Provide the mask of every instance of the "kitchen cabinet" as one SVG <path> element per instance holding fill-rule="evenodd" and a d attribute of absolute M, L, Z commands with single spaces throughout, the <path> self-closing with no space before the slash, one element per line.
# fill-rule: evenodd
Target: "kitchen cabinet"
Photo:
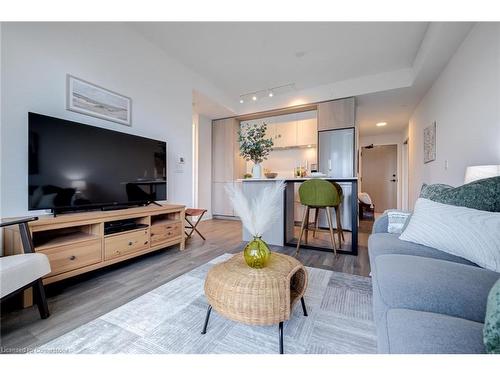
<path fill-rule="evenodd" d="M 312 145 L 316 145 L 317 141 L 317 121 L 315 118 L 309 119 L 277 123 L 267 124 L 266 138 L 271 138 L 273 141 L 273 148 L 277 149 L 294 147 Z"/>
<path fill-rule="evenodd" d="M 212 188 L 212 214 L 222 216 L 234 216 L 234 211 L 231 203 L 227 195 L 225 188 L 226 184 L 234 184 L 234 182 L 214 182 Z"/>
<path fill-rule="evenodd" d="M 267 124 L 267 126 L 265 136 L 266 139 L 272 139 L 274 144 L 273 143 L 273 147 L 276 147 L 275 142 L 276 144 L 276 125 L 278 124 Z"/>
<path fill-rule="evenodd" d="M 355 97 L 342 99 L 320 103 L 318 105 L 318 131 L 342 128 L 355 126 Z"/>
<path fill-rule="evenodd" d="M 243 176 L 246 171 L 246 166 L 245 161 L 239 154 L 238 132 L 240 125 L 238 120 L 231 118 L 230 119 L 214 120 L 212 123 L 212 214 L 219 215 L 233 216 L 234 214 L 231 206 L 228 201 L 224 186 L 227 183 L 232 183 Z"/>
<path fill-rule="evenodd" d="M 312 119 L 301 120 L 297 121 L 297 128 L 296 145 L 298 146 L 317 145 L 317 120 L 314 118 Z"/>
<path fill-rule="evenodd" d="M 275 124 L 275 131 L 276 129 L 275 138 L 275 143 L 274 147 L 283 148 L 288 147 L 292 147 L 296 145 L 297 137 L 297 131 L 296 133 L 297 125 L 297 121 L 291 121 L 289 122 L 279 123 Z"/>

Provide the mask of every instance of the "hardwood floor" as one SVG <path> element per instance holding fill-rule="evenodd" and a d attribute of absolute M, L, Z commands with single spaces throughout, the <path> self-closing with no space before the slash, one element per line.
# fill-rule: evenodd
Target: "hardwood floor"
<path fill-rule="evenodd" d="M 196 235 L 186 242 L 186 250 L 181 252 L 178 246 L 152 253 L 99 270 L 50 285 L 46 287 L 51 316 L 45 320 L 40 319 L 36 307 L 18 310 L 2 312 L 0 331 L 0 346 L 3 350 L 20 348 L 20 353 L 25 348 L 33 348 L 43 344 L 92 320 L 185 273 L 224 253 L 234 253 L 242 250 L 243 246 L 240 221 L 232 220 L 208 220 L 199 224 L 199 229 L 206 237 L 206 242 Z M 356 257 L 348 255 L 339 255 L 335 258 L 333 253 L 302 249 L 298 258 L 304 265 L 365 276 L 370 274 L 367 247 L 368 234 L 366 229 L 359 233 L 359 255 Z M 273 246 L 271 250 L 291 255 L 295 254 L 295 248 L 286 248 Z"/>

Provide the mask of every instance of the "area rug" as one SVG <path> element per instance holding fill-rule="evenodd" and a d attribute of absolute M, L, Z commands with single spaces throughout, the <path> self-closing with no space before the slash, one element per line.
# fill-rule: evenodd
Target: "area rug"
<path fill-rule="evenodd" d="M 92 353 L 186 353 L 202 354 L 206 353 L 271 354 L 279 353 L 278 326 L 250 326 L 228 320 L 213 310 L 206 335 L 200 335 L 208 306 L 203 291 L 205 276 L 212 265 L 230 258 L 232 254 L 225 254 L 90 322 L 38 348 L 37 352 Z M 376 353 L 375 331 L 372 314 L 371 278 L 307 267 L 309 283 L 305 297 L 309 317 L 303 316 L 300 303 L 295 305 L 292 318 L 284 324 L 284 349 L 286 354 L 299 353 L 305 354 L 350 353 Z"/>

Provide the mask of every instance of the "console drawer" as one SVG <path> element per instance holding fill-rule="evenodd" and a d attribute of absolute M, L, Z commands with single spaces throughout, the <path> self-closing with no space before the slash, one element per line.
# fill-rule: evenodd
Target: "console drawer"
<path fill-rule="evenodd" d="M 105 238 L 104 253 L 105 260 L 116 258 L 122 256 L 141 250 L 149 248 L 149 229 L 140 229 L 142 230 L 133 231 L 126 233 L 115 234 Z"/>
<path fill-rule="evenodd" d="M 155 224 L 151 226 L 151 242 L 152 246 L 159 244 L 178 237 L 182 236 L 182 226 L 180 222 L 176 222 L 174 223 L 161 223 Z"/>
<path fill-rule="evenodd" d="M 49 277 L 93 264 L 101 262 L 102 258 L 101 247 L 101 239 L 95 239 L 72 245 L 67 245 L 44 250 L 39 252 L 48 256 L 51 268 L 51 273 L 44 277 Z"/>

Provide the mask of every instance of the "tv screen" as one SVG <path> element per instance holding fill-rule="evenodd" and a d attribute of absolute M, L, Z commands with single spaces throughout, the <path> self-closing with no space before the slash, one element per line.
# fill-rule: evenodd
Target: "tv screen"
<path fill-rule="evenodd" d="M 79 209 L 126 204 L 144 204 L 150 201 L 166 199 L 166 142 L 109 130 L 29 112 L 29 210 L 48 209 Z"/>

